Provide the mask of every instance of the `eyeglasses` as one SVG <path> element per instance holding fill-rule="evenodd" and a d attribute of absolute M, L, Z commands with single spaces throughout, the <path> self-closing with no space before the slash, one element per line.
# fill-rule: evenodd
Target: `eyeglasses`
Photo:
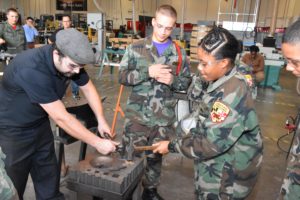
<path fill-rule="evenodd" d="M 155 24 L 158 29 L 165 30 L 169 32 L 170 32 L 175 28 L 173 27 L 166 27 L 156 22 L 155 23 Z"/>
<path fill-rule="evenodd" d="M 300 66 L 300 60 L 289 59 L 285 59 L 285 62 L 290 65 L 291 65 L 295 68 L 298 68 L 296 67 Z"/>

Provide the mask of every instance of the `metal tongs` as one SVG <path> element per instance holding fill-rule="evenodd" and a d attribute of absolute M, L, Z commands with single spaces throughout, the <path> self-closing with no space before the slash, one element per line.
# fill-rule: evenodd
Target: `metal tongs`
<path fill-rule="evenodd" d="M 97 135 L 103 139 L 113 140 L 113 139 L 109 134 L 105 132 L 102 134 L 100 133 L 97 127 L 93 127 L 89 129 L 89 130 Z M 123 152 L 123 148 L 121 144 L 120 144 L 116 146 L 116 152 L 120 153 Z"/>

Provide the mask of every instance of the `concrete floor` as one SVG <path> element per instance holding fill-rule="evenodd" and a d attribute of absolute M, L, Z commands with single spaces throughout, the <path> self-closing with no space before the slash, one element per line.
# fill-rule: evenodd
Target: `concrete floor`
<path fill-rule="evenodd" d="M 285 158 L 286 154 L 279 149 L 276 144 L 277 138 L 286 133 L 284 126 L 286 117 L 290 115 L 295 116 L 299 99 L 296 89 L 296 78 L 292 75 L 288 73 L 283 69 L 281 73 L 279 82 L 282 89 L 281 91 L 275 91 L 269 88 L 259 88 L 256 101 L 256 106 L 264 141 L 264 160 L 261 172 L 257 183 L 253 191 L 247 200 L 272 200 L 276 199 L 280 189 L 282 179 L 285 169 L 286 162 Z M 176 154 L 168 154 L 163 161 L 163 170 L 159 192 L 166 200 L 188 200 L 193 199 L 193 161 Z M 110 75 L 108 66 L 104 70 L 101 79 L 96 78 L 99 68 L 93 67 L 88 67 L 88 71 L 96 86 L 101 91 L 101 95 L 107 97 L 104 103 L 105 114 L 110 124 L 112 123 L 114 109 L 116 102 L 119 88 L 117 74 L 117 70 L 115 70 L 113 75 Z M 79 142 L 66 146 L 66 165 L 73 165 L 78 161 L 79 147 Z M 93 198 L 85 194 L 77 194 L 67 189 L 64 180 L 61 181 L 61 190 L 65 195 L 66 199 L 91 199 Z M 31 181 L 29 181 L 25 192 L 24 199 L 29 200 L 35 199 L 33 187 Z M 122 131 L 123 119 L 119 117 L 116 129 L 119 135 Z M 286 150 L 290 142 L 291 135 L 283 140 L 281 144 Z M 128 89 L 125 90 L 121 105 L 125 107 Z M 89 153 L 95 150 L 88 147 Z M 119 140 L 120 136 L 116 138 Z"/>

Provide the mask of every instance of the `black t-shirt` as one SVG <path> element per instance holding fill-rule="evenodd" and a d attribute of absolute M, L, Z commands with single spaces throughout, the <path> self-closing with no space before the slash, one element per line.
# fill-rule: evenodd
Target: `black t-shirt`
<path fill-rule="evenodd" d="M 34 127 L 48 119 L 48 115 L 39 104 L 51 103 L 57 100 L 62 99 L 68 86 L 70 79 L 60 74 L 56 69 L 53 62 L 53 49 L 51 45 L 47 45 L 40 48 L 28 50 L 16 56 L 10 63 L 5 70 L 2 82 L 0 86 L 0 128 L 10 127 L 25 128 Z M 84 69 L 82 69 L 79 74 L 71 78 L 80 86 L 84 85 L 90 80 Z"/>
<path fill-rule="evenodd" d="M 51 37 L 50 35 L 49 39 L 53 44 L 56 40 L 56 35 L 60 30 L 64 30 L 61 28 L 56 30 L 51 34 Z"/>

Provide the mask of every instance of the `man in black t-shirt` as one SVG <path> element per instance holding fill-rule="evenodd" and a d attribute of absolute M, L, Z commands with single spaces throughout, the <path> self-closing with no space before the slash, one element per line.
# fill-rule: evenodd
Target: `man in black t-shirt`
<path fill-rule="evenodd" d="M 86 64 L 90 64 L 95 63 L 96 58 L 86 36 L 72 28 L 58 32 L 54 45 L 47 45 L 43 47 L 26 51 L 16 56 L 14 60 L 10 63 L 5 72 L 0 87 L 0 145 L 3 151 L 6 155 L 5 164 L 5 168 L 8 174 L 17 190 L 20 199 L 22 200 L 29 172 L 32 178 L 36 194 L 36 199 L 64 199 L 63 195 L 59 192 L 59 167 L 55 156 L 53 135 L 50 127 L 49 116 L 55 121 L 55 123 L 72 136 L 83 141 L 97 149 L 100 153 L 105 154 L 115 151 L 116 142 L 99 138 L 84 127 L 76 118 L 66 111 L 64 104 L 61 100 L 64 95 L 70 81 L 73 80 L 79 85 L 83 92 L 98 121 L 98 129 L 100 133 L 106 132 L 111 135 L 110 128 L 105 119 L 100 97 L 83 67 Z"/>
<path fill-rule="evenodd" d="M 48 39 L 48 43 L 51 44 L 55 42 L 56 41 L 56 37 L 57 33 L 61 30 L 65 30 L 71 28 L 72 22 L 70 15 L 69 15 L 66 14 L 62 16 L 62 24 L 63 28 L 58 29 L 54 32 L 52 34 Z M 71 85 L 72 95 L 74 99 L 79 100 L 80 98 L 79 92 L 79 88 L 77 84 L 73 81 L 71 81 Z"/>

